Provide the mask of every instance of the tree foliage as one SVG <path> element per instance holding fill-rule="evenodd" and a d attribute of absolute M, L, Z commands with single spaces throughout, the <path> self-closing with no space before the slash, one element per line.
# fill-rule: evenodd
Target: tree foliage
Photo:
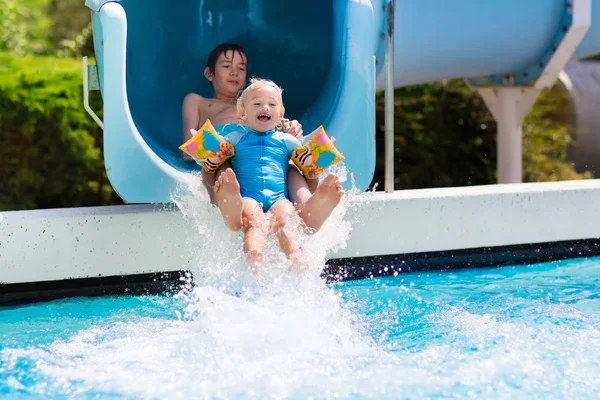
<path fill-rule="evenodd" d="M 523 176 L 525 182 L 534 182 L 568 180 L 586 178 L 592 178 L 591 173 L 587 172 L 581 174 L 576 172 L 572 164 L 567 161 L 567 151 L 572 140 L 573 122 L 575 111 L 569 93 L 561 82 L 557 81 L 553 87 L 542 92 L 524 121 L 523 134 Z"/>
<path fill-rule="evenodd" d="M 90 13 L 81 0 L 0 0 L 0 51 L 10 52 L 17 55 L 55 55 L 59 56 L 92 55 L 93 51 Z"/>
<path fill-rule="evenodd" d="M 8 51 L 18 55 L 33 54 L 37 54 L 44 53 L 49 46 L 49 42 L 47 38 L 47 33 L 51 25 L 51 21 L 45 11 L 49 0 L 0 0 L 0 51 Z"/>
<path fill-rule="evenodd" d="M 395 166 L 395 189 L 404 189 L 489 184 L 496 183 L 496 122 L 477 92 L 471 89 L 461 80 L 451 80 L 400 88 L 395 90 Z M 542 93 L 525 120 L 523 132 L 523 149 L 524 181 L 533 182 L 588 178 L 590 174 L 578 174 L 565 158 L 570 141 L 570 116 L 572 112 L 567 92 L 558 84 L 553 88 Z M 376 100 L 377 122 L 377 151 L 381 156 L 384 151 L 384 97 L 380 93 Z M 373 183 L 382 183 L 384 179 L 384 157 L 378 157 Z"/>
<path fill-rule="evenodd" d="M 109 183 L 104 169 L 102 153 L 102 132 L 85 112 L 82 105 L 82 78 L 79 60 L 38 57 L 17 58 L 8 54 L 0 53 L 0 133 L 0 182 L 0 210 L 65 207 L 107 204 L 114 204 L 120 202 Z M 95 98 L 94 109 L 101 110 L 99 99 Z"/>

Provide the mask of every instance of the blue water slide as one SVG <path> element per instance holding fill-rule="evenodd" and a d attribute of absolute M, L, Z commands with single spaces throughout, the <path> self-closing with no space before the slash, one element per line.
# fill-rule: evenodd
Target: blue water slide
<path fill-rule="evenodd" d="M 375 131 L 374 92 L 384 84 L 386 2 L 374 0 L 305 0 L 296 2 L 276 0 L 180 0 L 176 2 L 123 0 L 118 2 L 87 0 L 92 12 L 94 40 L 104 106 L 104 148 L 107 173 L 114 188 L 127 203 L 167 202 L 187 172 L 199 170 L 195 163 L 182 160 L 177 149 L 181 141 L 181 106 L 184 96 L 192 91 L 209 98 L 213 92 L 202 74 L 208 53 L 218 44 L 227 41 L 240 43 L 249 54 L 249 75 L 270 78 L 283 87 L 287 118 L 299 119 L 307 132 L 323 124 L 347 159 L 345 163 L 359 188 L 366 189 L 371 182 L 375 165 Z M 535 79 L 569 19 L 570 3 L 564 0 L 463 0 L 456 2 L 441 0 L 395 0 L 394 58 L 396 87 L 441 79 L 501 76 L 505 74 L 526 75 L 528 80 Z M 592 8 L 592 25 L 573 56 L 580 57 L 600 53 L 600 7 Z"/>
<path fill-rule="evenodd" d="M 527 71 L 540 64 L 552 50 L 556 40 L 569 20 L 569 0 L 465 0 L 455 1 L 433 0 L 395 0 L 395 15 L 394 84 L 398 87 L 444 79 L 489 77 L 493 75 L 516 74 L 521 71 Z M 591 24 L 583 40 L 575 51 L 573 58 L 582 58 L 600 53 L 600 3 L 591 8 Z M 378 73 L 377 88 L 382 90 L 385 80 L 385 74 Z M 536 74 L 530 74 L 527 80 L 536 79 Z M 377 58 L 384 57 L 381 48 Z"/>

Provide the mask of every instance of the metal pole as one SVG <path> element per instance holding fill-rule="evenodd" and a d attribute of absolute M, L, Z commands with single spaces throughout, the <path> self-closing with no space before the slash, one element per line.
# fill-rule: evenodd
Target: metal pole
<path fill-rule="evenodd" d="M 103 122 L 91 108 L 89 104 L 89 78 L 88 61 L 88 57 L 84 56 L 82 60 L 83 68 L 83 100 L 84 108 L 86 111 L 94 120 L 100 127 L 102 129 L 104 129 Z"/>
<path fill-rule="evenodd" d="M 385 90 L 385 179 L 384 186 L 385 192 L 394 192 L 394 0 L 389 0 L 387 6 L 387 36 L 388 44 L 386 53 L 387 73 L 387 82 Z"/>

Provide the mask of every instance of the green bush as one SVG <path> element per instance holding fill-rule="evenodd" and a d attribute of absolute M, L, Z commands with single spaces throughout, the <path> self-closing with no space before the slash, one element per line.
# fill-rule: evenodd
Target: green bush
<path fill-rule="evenodd" d="M 102 132 L 84 110 L 82 104 L 82 83 L 81 64 L 79 60 L 38 57 L 21 58 L 0 52 L 0 155 L 0 210 L 10 210 L 114 204 L 121 203 L 109 184 L 105 171 L 101 152 L 102 144 Z M 99 96 L 94 96 L 93 108 L 100 112 L 101 106 Z"/>
<path fill-rule="evenodd" d="M 48 55 L 71 56 L 82 54 L 93 55 L 93 48 L 90 15 L 90 11 L 81 0 L 0 0 L 0 51 L 6 51 L 20 56 L 29 55 Z"/>
<path fill-rule="evenodd" d="M 558 81 L 553 87 L 542 92 L 526 118 L 524 122 L 523 133 L 523 176 L 525 182 L 535 182 L 569 180 L 588 178 L 592 178 L 591 172 L 577 173 L 571 163 L 567 162 L 567 151 L 572 139 L 571 134 L 573 129 L 572 125 L 575 111 L 569 94 L 562 82 Z"/>
<path fill-rule="evenodd" d="M 475 185 L 496 183 L 496 123 L 480 96 L 466 85 L 463 80 L 450 80 L 395 89 L 395 189 L 404 189 Z M 568 93 L 558 84 L 542 93 L 525 120 L 523 131 L 523 181 L 536 182 L 588 178 L 590 174 L 578 174 L 566 160 L 567 149 L 571 139 L 569 134 L 571 109 Z M 378 190 L 383 190 L 384 174 L 384 97 L 381 92 L 376 99 L 377 124 L 376 131 L 378 155 L 373 183 L 378 183 Z"/>
<path fill-rule="evenodd" d="M 0 51 L 9 51 L 15 54 L 21 55 L 30 54 L 37 54 L 45 52 L 50 44 L 47 35 L 52 22 L 47 15 L 47 11 L 49 0 L 0 0 Z"/>

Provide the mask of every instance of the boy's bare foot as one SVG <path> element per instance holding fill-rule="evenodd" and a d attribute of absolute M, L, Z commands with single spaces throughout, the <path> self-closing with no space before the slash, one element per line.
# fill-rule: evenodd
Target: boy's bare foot
<path fill-rule="evenodd" d="M 289 258 L 291 262 L 291 270 L 295 272 L 301 272 L 307 269 L 308 269 L 308 264 L 304 258 L 301 252 L 297 252 L 290 254 Z"/>
<path fill-rule="evenodd" d="M 214 185 L 215 201 L 221 212 L 225 221 L 226 226 L 233 231 L 239 231 L 242 227 L 242 200 L 240 192 L 240 187 L 235 174 L 230 167 L 220 174 Z"/>
<path fill-rule="evenodd" d="M 301 207 L 299 206 L 300 215 L 304 221 L 307 227 L 317 232 L 334 209 L 339 203 L 343 194 L 343 190 L 338 177 L 333 174 L 329 174 L 318 187 L 314 193 L 306 203 Z"/>
<path fill-rule="evenodd" d="M 264 256 L 262 252 L 258 250 L 248 250 L 245 254 L 246 260 L 249 265 L 250 266 L 253 273 L 256 274 L 260 272 L 260 268 L 264 260 Z"/>

